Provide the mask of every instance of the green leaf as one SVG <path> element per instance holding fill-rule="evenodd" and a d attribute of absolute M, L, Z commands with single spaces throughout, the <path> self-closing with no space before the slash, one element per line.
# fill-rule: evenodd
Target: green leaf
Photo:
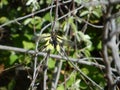
<path fill-rule="evenodd" d="M 99 18 L 100 16 L 101 15 L 97 12 L 95 11 L 91 12 L 94 13 L 92 14 Z"/>
<path fill-rule="evenodd" d="M 29 34 L 24 34 L 26 38 L 27 36 L 28 40 L 32 40 L 30 39 L 33 38 L 33 35 Z"/>
<path fill-rule="evenodd" d="M 68 23 L 73 23 L 73 17 L 72 16 L 68 18 Z"/>
<path fill-rule="evenodd" d="M 28 0 L 26 4 L 28 7 L 29 5 L 32 6 L 32 11 L 34 11 L 38 9 L 39 8 L 39 4 L 38 4 L 37 0 Z"/>
<path fill-rule="evenodd" d="M 102 42 L 100 40 L 97 46 L 97 49 L 102 49 Z"/>
<path fill-rule="evenodd" d="M 58 90 L 64 90 L 64 86 L 63 85 L 59 85 L 57 89 Z"/>
<path fill-rule="evenodd" d="M 32 19 L 33 18 L 29 18 L 24 21 L 24 25 L 26 25 L 30 23 Z"/>
<path fill-rule="evenodd" d="M 77 33 L 77 28 L 75 24 L 76 23 L 71 23 L 71 26 L 75 33 L 76 31 Z"/>
<path fill-rule="evenodd" d="M 11 66 L 18 58 L 18 56 L 14 54 L 16 53 L 12 52 L 12 54 L 10 56 L 10 62 L 9 62 Z"/>
<path fill-rule="evenodd" d="M 34 44 L 32 42 L 24 41 L 22 42 L 25 49 L 29 49 L 34 48 Z"/>
<path fill-rule="evenodd" d="M 84 74 L 88 75 L 89 74 L 89 70 L 87 68 L 83 68 L 81 69 Z"/>
<path fill-rule="evenodd" d="M 50 13 L 46 13 L 48 14 L 45 14 L 44 19 L 47 21 L 51 21 L 51 18 Z"/>
<path fill-rule="evenodd" d="M 89 50 L 87 49 L 86 48 L 83 52 L 86 57 L 90 57 L 91 55 Z"/>
<path fill-rule="evenodd" d="M 80 83 L 80 87 L 81 89 L 79 90 L 89 90 L 87 88 L 88 86 L 83 82 Z"/>
<path fill-rule="evenodd" d="M 89 14 L 89 11 L 83 11 L 80 15 L 81 17 L 86 15 Z"/>
<path fill-rule="evenodd" d="M 80 79 L 78 80 L 74 83 L 73 84 L 70 88 L 72 90 L 80 90 L 80 84 L 81 80 Z"/>
<path fill-rule="evenodd" d="M 83 41 L 85 43 L 86 47 L 84 47 L 90 49 L 92 44 L 92 42 L 90 40 L 90 36 L 88 35 L 86 35 L 80 31 L 76 33 L 76 37 L 78 42 Z"/>
<path fill-rule="evenodd" d="M 15 83 L 16 83 L 14 79 L 13 79 L 9 82 L 8 86 L 8 90 L 14 90 Z"/>
<path fill-rule="evenodd" d="M 8 88 L 4 86 L 2 86 L 1 85 L 0 90 L 8 90 Z"/>
<path fill-rule="evenodd" d="M 63 31 L 66 31 L 68 27 L 69 23 L 68 25 L 67 21 L 64 21 L 62 25 Z"/>
<path fill-rule="evenodd" d="M 8 18 L 3 16 L 3 17 L 0 18 L 0 23 L 4 23 L 8 21 Z"/>
<path fill-rule="evenodd" d="M 79 42 L 85 38 L 84 35 L 84 33 L 83 33 L 80 31 L 76 33 L 76 37 L 78 42 Z"/>
<path fill-rule="evenodd" d="M 120 5 L 119 3 L 116 7 L 116 9 L 120 9 Z"/>
<path fill-rule="evenodd" d="M 0 8 L 4 7 L 3 6 L 8 4 L 8 1 L 6 0 L 1 0 L 0 3 Z"/>
<path fill-rule="evenodd" d="M 55 65 L 55 60 L 54 60 L 50 58 L 48 61 L 48 67 L 51 69 L 53 69 Z"/>
<path fill-rule="evenodd" d="M 68 88 L 69 87 L 75 82 L 76 73 L 72 73 L 72 75 L 71 75 L 69 80 L 68 80 L 66 84 Z"/>
<path fill-rule="evenodd" d="M 80 23 L 82 23 L 82 19 L 78 18 L 80 17 L 75 17 L 76 20 Z"/>
<path fill-rule="evenodd" d="M 77 30 L 77 28 L 74 22 L 74 17 L 70 17 L 68 20 L 68 22 L 71 26 L 75 33 Z"/>
<path fill-rule="evenodd" d="M 76 38 L 79 43 L 81 40 L 81 36 L 80 38 L 79 34 L 76 34 Z"/>
<path fill-rule="evenodd" d="M 46 3 L 49 4 L 53 1 L 51 0 L 46 0 Z"/>
<path fill-rule="evenodd" d="M 26 4 L 27 5 L 33 4 L 31 3 L 35 0 L 28 0 Z"/>
<path fill-rule="evenodd" d="M 33 24 L 37 24 L 41 22 L 42 22 L 43 19 L 37 16 L 36 15 L 33 19 L 32 17 L 31 23 Z"/>

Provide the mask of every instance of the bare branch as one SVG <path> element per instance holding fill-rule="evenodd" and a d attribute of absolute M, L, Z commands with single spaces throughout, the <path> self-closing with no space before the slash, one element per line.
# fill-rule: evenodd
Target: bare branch
<path fill-rule="evenodd" d="M 73 10 L 72 10 L 66 14 L 58 18 L 57 21 L 63 19 L 65 17 L 66 17 L 72 13 L 79 10 L 83 8 L 85 6 L 81 6 L 77 8 Z M 51 25 L 54 23 L 50 23 L 48 24 L 44 27 L 41 29 L 39 34 L 41 35 L 45 29 L 46 29 Z"/>
<path fill-rule="evenodd" d="M 109 18 L 112 16 L 113 6 L 110 6 L 113 4 L 117 2 L 118 1 L 117 0 L 108 0 L 109 4 L 110 5 L 105 6 L 107 7 L 106 10 L 107 12 L 104 13 L 104 28 L 103 32 L 104 30 L 103 35 L 103 52 L 104 60 L 106 67 L 106 74 L 107 82 L 108 90 L 116 90 L 115 86 L 114 85 L 114 80 L 112 75 L 111 64 L 110 60 L 108 59 L 110 55 L 108 53 L 108 47 L 112 52 L 112 56 L 115 63 L 115 65 L 117 69 L 119 76 L 120 74 L 120 66 L 119 49 L 116 42 L 116 35 L 114 35 L 114 32 L 117 32 L 116 23 L 114 18 Z M 115 2 L 113 1 L 117 1 L 116 2 Z"/>
<path fill-rule="evenodd" d="M 53 80 L 52 81 L 51 90 L 56 90 L 59 78 L 60 78 L 60 73 L 62 66 L 62 60 L 60 61 L 56 61 L 55 68 L 54 69 Z M 59 1 L 57 0 L 56 1 L 56 7 L 55 16 L 52 28 L 52 33 L 56 32 L 55 31 L 56 27 L 55 27 L 57 22 L 58 16 L 58 5 Z"/>
<path fill-rule="evenodd" d="M 64 48 L 61 47 L 62 52 L 65 57 L 66 55 L 67 60 L 71 63 L 76 71 L 77 71 L 84 77 L 88 80 L 95 86 L 96 86 L 101 90 L 103 90 L 102 87 L 101 87 L 94 81 L 82 72 L 76 64 L 75 64 L 70 60 L 69 59 L 66 53 L 65 52 Z"/>
<path fill-rule="evenodd" d="M 50 52 L 51 51 L 48 51 L 45 59 L 45 67 L 43 68 L 45 68 L 44 72 L 44 76 L 42 77 L 44 77 L 43 84 L 43 90 L 47 90 L 46 86 L 47 87 L 46 81 L 47 79 L 47 72 L 48 60 Z"/>
<path fill-rule="evenodd" d="M 120 16 L 120 11 L 114 14 L 110 17 L 109 18 L 109 19 L 116 18 Z"/>
<path fill-rule="evenodd" d="M 119 53 L 119 49 L 116 42 L 116 36 L 114 35 L 108 43 L 108 44 L 112 51 L 113 58 L 115 62 L 115 64 L 119 74 L 120 76 L 120 62 Z M 111 29 L 113 32 L 116 31 L 116 24 L 115 19 L 111 19 L 110 21 L 111 23 Z"/>
<path fill-rule="evenodd" d="M 105 69 L 104 65 L 101 65 L 93 62 L 85 61 L 87 60 L 94 59 L 98 60 L 102 60 L 102 58 L 100 58 L 92 57 L 79 59 L 71 58 L 68 57 L 70 61 L 71 60 L 73 62 L 75 62 L 81 64 L 92 66 L 99 67 L 97 68 Z M 27 49 L 13 47 L 0 45 L 0 49 L 3 50 L 12 51 L 26 53 L 30 54 L 34 54 L 37 53 L 33 50 L 25 50 Z M 58 59 L 56 60 L 61 60 L 62 59 L 68 61 L 67 58 L 59 55 L 50 54 L 50 57 L 53 58 Z M 38 52 L 38 56 L 46 56 L 47 53 L 43 52 Z M 117 72 L 116 69 L 112 69 L 112 71 Z"/>
<path fill-rule="evenodd" d="M 51 88 L 51 90 L 56 90 L 59 78 L 60 74 L 60 73 L 62 66 L 63 61 L 61 60 L 62 61 L 57 61 L 55 65 L 55 67 L 53 77 Z"/>
<path fill-rule="evenodd" d="M 54 7 L 56 7 L 56 5 L 52 5 L 54 6 L 50 6 L 48 7 L 35 12 L 27 15 L 25 16 L 20 17 L 16 19 L 12 20 L 1 25 L 0 24 L 0 28 L 1 28 L 12 23 L 14 23 L 22 20 L 32 16 L 34 14 L 35 15 L 39 13 L 43 12 L 50 9 Z M 85 7 L 91 6 L 95 6 L 103 4 L 101 5 L 108 5 L 109 3 L 110 2 L 103 0 L 99 0 L 101 1 L 91 1 L 87 3 L 82 3 L 81 5 Z M 116 4 L 120 3 L 120 0 L 111 0 L 111 4 Z M 72 1 L 73 0 L 69 0 L 65 2 L 58 4 L 61 5 L 66 4 Z"/>
<path fill-rule="evenodd" d="M 87 3 L 82 2 L 84 3 L 81 4 L 85 6 L 85 7 L 92 6 L 103 5 L 107 5 L 112 4 L 110 5 L 119 4 L 120 2 L 120 0 L 110 0 L 110 3 L 109 0 L 98 0 L 100 1 L 97 0 L 95 1 L 91 1 Z"/>
<path fill-rule="evenodd" d="M 36 15 L 36 14 L 44 12 L 54 7 L 56 7 L 56 5 L 52 5 L 54 6 L 50 6 L 48 7 L 35 12 L 27 15 L 25 16 L 20 17 L 16 19 L 12 20 L 1 25 L 0 24 L 0 28 L 1 28 L 12 23 L 14 23 L 20 21 L 29 17 L 33 16 L 33 14 Z M 72 1 L 73 0 L 69 0 L 65 2 L 58 4 L 61 5 L 66 4 Z"/>

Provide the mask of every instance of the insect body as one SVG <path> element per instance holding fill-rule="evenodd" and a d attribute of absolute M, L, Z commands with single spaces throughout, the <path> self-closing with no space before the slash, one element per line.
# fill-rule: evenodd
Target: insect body
<path fill-rule="evenodd" d="M 57 49 L 57 51 L 60 51 L 60 46 L 62 42 L 63 44 L 63 40 L 62 37 L 59 36 L 55 33 L 57 32 L 52 32 L 49 34 L 43 34 L 40 36 L 41 42 L 43 40 L 45 43 L 46 41 L 45 45 L 46 49 L 45 47 L 46 50 L 51 49 L 49 50 Z"/>
<path fill-rule="evenodd" d="M 63 46 L 68 46 L 66 45 L 73 46 L 74 44 L 72 42 L 66 39 L 64 38 L 66 37 L 62 37 L 58 35 L 57 35 L 56 31 L 54 32 L 52 31 L 51 33 L 47 34 L 43 34 L 39 37 L 41 37 L 41 41 L 42 40 L 46 43 L 44 45 L 46 50 L 50 50 L 48 49 L 53 50 L 61 51 L 60 50 L 60 48 Z"/>
<path fill-rule="evenodd" d="M 58 44 L 57 36 L 55 32 L 52 33 L 51 31 L 51 38 L 50 42 L 54 47 L 56 50 L 56 47 Z"/>

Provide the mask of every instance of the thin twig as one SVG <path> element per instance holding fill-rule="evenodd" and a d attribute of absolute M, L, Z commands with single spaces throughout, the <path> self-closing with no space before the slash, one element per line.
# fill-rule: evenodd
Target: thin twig
<path fill-rule="evenodd" d="M 51 23 L 53 24 L 52 13 L 53 15 L 52 10 L 53 12 L 53 7 L 51 7 L 50 12 Z M 54 0 L 52 0 L 51 5 L 52 6 L 54 2 Z M 52 27 L 54 25 L 51 25 L 51 29 Z"/>
<path fill-rule="evenodd" d="M 34 80 L 36 75 L 37 67 L 38 56 L 37 51 L 38 53 L 38 46 L 37 42 L 38 44 L 37 40 L 35 43 L 36 43 L 35 53 L 36 52 L 34 59 L 34 66 L 33 79 L 34 82 L 32 84 L 32 89 L 34 89 L 35 83 L 36 80 Z M 36 33 L 36 29 L 35 24 L 33 24 L 33 28 L 34 34 Z M 34 12 L 31 13 L 33 13 L 32 16 L 32 17 L 34 20 L 35 22 Z"/>
<path fill-rule="evenodd" d="M 94 6 L 101 5 L 101 4 L 108 5 L 109 4 L 108 1 L 102 0 L 98 1 L 91 1 L 87 3 L 82 3 L 82 5 L 86 7 L 90 6 Z M 12 20 L 1 25 L 0 24 L 0 28 L 1 28 L 12 23 L 15 23 L 16 21 L 20 21 L 24 19 L 32 16 L 32 13 L 25 16 L 21 17 L 20 17 L 16 19 Z M 35 12 L 34 14 L 36 15 L 37 14 L 45 11 L 51 9 L 51 7 L 46 7 L 48 8 L 45 8 Z M 116 4 L 120 3 L 120 0 L 112 0 L 111 4 Z M 66 4 L 72 1 L 73 0 L 68 0 L 70 1 L 63 2 L 62 4 L 58 4 L 61 5 Z M 56 7 L 56 5 L 51 6 L 54 7 Z"/>
<path fill-rule="evenodd" d="M 101 25 L 95 25 L 91 23 L 90 23 L 87 21 L 83 19 L 78 17 L 79 16 L 75 16 L 75 18 L 78 22 L 82 23 L 80 22 L 82 21 L 90 26 L 94 27 L 95 28 L 103 28 L 103 26 Z"/>
<path fill-rule="evenodd" d="M 108 19 L 117 18 L 120 16 L 120 11 L 118 11 L 118 12 L 109 17 Z"/>
<path fill-rule="evenodd" d="M 104 28 L 103 33 L 103 44 L 102 42 L 103 46 L 103 57 L 105 65 L 105 66 L 106 71 L 105 69 L 106 73 L 107 80 L 108 90 L 114 90 L 113 87 L 113 80 L 112 76 L 111 63 L 108 58 L 109 57 L 108 52 L 108 45 L 106 44 L 110 43 L 106 41 L 109 37 L 108 38 L 109 32 L 109 30 L 111 26 L 110 23 L 110 21 L 106 19 L 111 15 L 112 10 L 112 6 L 111 8 L 109 4 L 107 7 L 107 10 L 105 11 L 107 11 L 104 16 L 105 16 L 104 19 L 105 17 L 104 22 L 104 26 L 103 30 Z"/>
<path fill-rule="evenodd" d="M 0 24 L 0 28 L 1 28 L 12 23 L 15 23 L 17 20 L 17 22 L 32 16 L 34 14 L 32 13 L 30 14 L 29 14 L 25 16 L 20 17 L 13 20 L 9 20 L 11 21 L 5 23 L 1 25 Z M 36 14 L 44 12 L 52 8 L 52 7 L 56 7 L 56 5 L 52 5 L 54 6 L 50 6 L 48 7 L 35 12 L 34 13 L 35 16 Z M 58 4 L 61 5 L 66 4 L 72 1 L 73 0 L 69 0 L 65 2 Z"/>
<path fill-rule="evenodd" d="M 58 2 L 60 1 L 56 0 L 56 5 L 55 16 L 52 28 L 52 32 L 55 32 L 56 25 L 58 17 Z"/>
<path fill-rule="evenodd" d="M 73 66 L 75 70 L 79 71 L 79 73 L 92 83 L 95 87 L 96 86 L 101 90 L 103 90 L 103 88 L 101 87 L 94 81 L 86 75 L 79 69 L 77 65 L 76 65 L 70 60 L 69 59 L 63 48 L 61 47 L 62 52 L 63 52 L 67 59 Z"/>
<path fill-rule="evenodd" d="M 53 78 L 52 83 L 51 90 L 56 90 L 59 78 L 60 78 L 60 73 L 62 66 L 62 60 L 60 61 L 56 61 L 55 67 L 54 70 Z M 59 1 L 57 0 L 56 1 L 56 5 L 55 16 L 54 21 L 52 27 L 52 33 L 51 34 L 55 32 L 57 20 L 58 18 L 58 5 Z"/>
<path fill-rule="evenodd" d="M 65 79 L 66 80 L 59 85 L 61 85 L 65 84 L 67 80 L 68 81 L 71 77 L 76 71 L 77 70 L 74 70 L 70 73 L 72 74 L 68 74 L 70 75 Z"/>
<path fill-rule="evenodd" d="M 85 6 L 81 6 L 77 8 L 76 9 L 71 11 L 57 19 L 57 21 L 62 19 L 70 15 L 70 14 L 83 8 Z M 42 34 L 45 29 L 46 29 L 51 25 L 53 24 L 51 23 L 47 24 L 46 26 L 42 28 L 39 34 L 40 36 Z"/>
<path fill-rule="evenodd" d="M 48 50 L 45 60 L 45 67 L 42 67 L 46 69 L 44 70 L 44 74 L 43 78 L 44 76 L 43 85 L 43 90 L 47 90 L 46 86 L 47 87 L 46 81 L 47 79 L 47 71 L 48 61 L 50 53 L 50 50 Z"/>
<path fill-rule="evenodd" d="M 44 60 L 45 61 L 49 56 L 49 52 L 47 53 L 46 54 L 43 59 L 42 61 L 41 59 L 41 61 L 37 67 L 36 68 L 36 73 L 34 77 L 34 78 L 31 83 L 28 90 L 32 90 L 31 89 L 33 85 L 33 83 L 34 85 L 37 78 L 40 71 L 40 68 Z"/>
<path fill-rule="evenodd" d="M 81 64 L 85 65 L 94 66 L 100 68 L 105 69 L 105 67 L 106 66 L 102 65 L 92 62 L 87 61 L 85 60 L 96 59 L 100 60 L 98 59 L 102 60 L 102 58 L 97 58 L 93 57 L 78 59 L 68 57 L 70 61 Z M 24 53 L 33 54 L 33 55 L 37 53 L 33 50 L 28 50 L 26 49 L 13 47 L 0 45 L 0 49 L 3 50 L 12 51 Z M 59 60 L 63 59 L 61 60 L 66 60 L 67 62 L 67 58 L 59 55 L 51 54 L 50 53 L 50 57 L 55 59 Z M 46 53 L 44 52 L 38 52 L 38 55 L 41 56 L 46 56 Z M 112 69 L 112 71 L 117 72 L 116 69 Z"/>
<path fill-rule="evenodd" d="M 56 90 L 59 78 L 60 78 L 60 73 L 62 66 L 63 61 L 61 60 L 62 61 L 57 61 L 55 65 L 55 67 L 53 77 L 51 90 Z"/>

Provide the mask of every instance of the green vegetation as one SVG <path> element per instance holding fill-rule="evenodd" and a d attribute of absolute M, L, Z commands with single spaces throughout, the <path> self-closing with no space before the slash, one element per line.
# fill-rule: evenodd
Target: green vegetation
<path fill-rule="evenodd" d="M 106 76 L 105 66 L 103 58 L 102 47 L 104 20 L 103 5 L 99 4 L 95 5 L 90 4 L 90 2 L 100 1 L 98 0 L 2 0 L 0 2 L 0 45 L 5 46 L 10 46 L 16 49 L 17 48 L 26 49 L 28 52 L 22 51 L 10 50 L 6 50 L 0 48 L 0 90 L 35 90 L 36 86 L 38 90 L 54 90 L 54 85 L 56 90 L 99 90 L 103 89 L 108 85 L 107 81 Z M 113 7 L 112 14 L 118 12 L 120 8 L 120 4 L 114 4 Z M 34 54 L 29 53 L 30 50 L 35 50 Z M 119 18 L 118 16 L 117 21 L 119 25 Z M 39 56 L 39 52 L 45 53 L 40 55 Z M 110 50 L 108 50 L 109 54 L 112 54 Z M 110 67 L 114 69 L 114 65 Z M 45 77 L 48 80 L 44 81 Z M 54 81 L 56 81 L 56 87 Z M 56 73 L 59 75 L 57 77 Z M 59 1 L 58 5 L 57 1 Z M 42 85 L 46 85 L 45 87 Z M 107 7 L 107 5 L 104 6 Z M 57 81 L 58 77 L 58 83 Z"/>

